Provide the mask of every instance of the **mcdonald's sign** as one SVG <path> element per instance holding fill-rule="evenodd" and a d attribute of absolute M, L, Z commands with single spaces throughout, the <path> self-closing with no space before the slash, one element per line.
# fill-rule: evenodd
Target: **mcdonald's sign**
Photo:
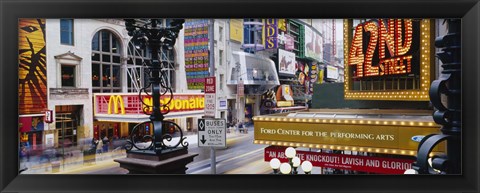
<path fill-rule="evenodd" d="M 152 111 L 153 101 L 150 95 L 144 94 L 139 97 L 138 94 L 132 93 L 99 93 L 94 96 L 94 114 L 113 115 L 144 115 Z M 163 96 L 159 99 L 161 104 L 167 104 L 168 109 L 170 112 L 178 112 L 199 111 L 204 110 L 205 104 L 205 98 L 203 93 L 192 93 L 186 94 L 182 93 L 177 94 L 175 93 L 171 96 Z M 163 105 L 160 110 L 165 113 L 167 110 Z"/>
<path fill-rule="evenodd" d="M 124 102 L 122 96 L 118 95 L 112 95 L 111 97 L 110 95 L 108 106 L 108 114 L 112 114 L 111 107 L 113 106 L 114 110 L 114 113 L 116 114 L 120 113 L 118 112 L 118 108 L 120 105 L 121 114 L 125 114 L 125 109 Z M 113 101 L 113 105 L 112 104 Z"/>

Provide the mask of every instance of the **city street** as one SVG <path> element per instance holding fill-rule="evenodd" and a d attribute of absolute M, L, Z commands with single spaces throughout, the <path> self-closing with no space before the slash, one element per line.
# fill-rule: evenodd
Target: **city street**
<path fill-rule="evenodd" d="M 268 163 L 264 161 L 263 156 L 265 145 L 253 144 L 253 126 L 249 126 L 249 133 L 232 132 L 227 135 L 227 148 L 223 149 L 216 149 L 217 174 L 265 174 L 272 173 Z M 126 155 L 123 153 L 114 155 L 110 152 L 105 154 L 97 154 L 95 163 L 85 164 L 76 164 L 72 163 L 68 166 L 61 166 L 58 172 L 53 172 L 49 163 L 38 163 L 33 171 L 30 169 L 25 172 L 25 174 L 36 173 L 35 171 L 45 172 L 46 171 L 51 171 L 56 174 L 125 174 L 129 172 L 121 167 L 117 163 L 112 160 Z M 194 162 L 187 165 L 188 169 L 186 174 L 211 174 L 210 148 L 199 148 L 197 144 L 197 135 L 191 135 L 187 137 L 189 144 L 189 153 L 195 153 L 200 154 L 194 158 Z M 32 165 L 32 163 L 23 163 L 26 165 Z"/>

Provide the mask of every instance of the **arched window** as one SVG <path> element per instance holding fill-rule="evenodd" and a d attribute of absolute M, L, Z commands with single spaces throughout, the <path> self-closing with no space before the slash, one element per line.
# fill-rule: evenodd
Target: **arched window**
<path fill-rule="evenodd" d="M 128 92 L 138 92 L 140 88 L 142 88 L 150 83 L 148 79 L 149 74 L 145 74 L 145 69 L 148 68 L 147 64 L 151 59 L 151 52 L 149 48 L 143 49 L 136 45 L 131 41 L 128 46 L 127 74 Z M 165 74 L 167 79 L 166 82 L 172 89 L 174 91 L 175 74 L 174 70 L 175 64 L 174 50 L 164 50 L 159 52 L 161 61 L 168 61 L 168 64 L 162 66 L 162 70 Z M 146 89 L 149 91 L 152 89 L 148 88 Z"/>
<path fill-rule="evenodd" d="M 121 44 L 118 37 L 108 30 L 101 30 L 95 34 L 92 40 L 92 84 L 93 92 L 97 93 L 104 92 L 102 93 L 115 92 L 121 92 Z"/>
<path fill-rule="evenodd" d="M 127 72 L 127 76 L 128 92 L 139 92 L 139 90 L 148 84 L 148 77 L 145 73 L 146 64 L 151 58 L 151 52 L 148 48 L 146 49 L 141 49 L 139 45 L 135 45 L 133 41 L 130 41 L 128 45 L 128 49 Z"/>

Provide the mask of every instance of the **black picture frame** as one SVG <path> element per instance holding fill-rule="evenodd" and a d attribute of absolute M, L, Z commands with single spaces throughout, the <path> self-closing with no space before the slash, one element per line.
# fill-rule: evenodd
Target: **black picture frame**
<path fill-rule="evenodd" d="M 0 75 L 1 90 L 0 103 L 0 192 L 337 192 L 479 192 L 479 186 L 479 113 L 479 54 L 480 50 L 479 43 L 480 5 L 477 0 L 354 0 L 306 0 L 302 1 L 288 0 L 175 0 L 144 0 L 140 1 L 130 0 L 87 0 L 83 1 L 73 0 L 0 0 L 0 42 L 1 46 Z M 462 18 L 462 102 L 463 134 L 462 175 L 398 175 L 394 176 L 374 175 L 201 175 L 18 175 L 18 136 L 17 132 L 18 116 L 18 57 L 18 18 L 146 18 L 149 17 L 214 18 L 269 18 L 273 17 L 290 18 L 365 18 L 370 17 L 391 18 Z"/>

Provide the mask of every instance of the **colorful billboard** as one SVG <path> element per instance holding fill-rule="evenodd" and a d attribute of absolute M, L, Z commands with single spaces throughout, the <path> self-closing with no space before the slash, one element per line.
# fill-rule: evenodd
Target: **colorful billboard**
<path fill-rule="evenodd" d="M 313 31 L 310 27 L 306 26 L 305 25 L 304 31 L 305 29 L 305 37 L 304 35 L 305 42 L 304 40 L 305 46 L 304 44 L 305 50 L 305 56 L 306 58 L 310 58 L 318 61 L 319 62 L 323 62 L 323 38 L 317 32 Z"/>
<path fill-rule="evenodd" d="M 43 112 L 47 107 L 47 89 L 46 56 L 45 22 L 45 19 L 19 19 L 19 30 L 18 28 L 19 36 L 19 54 L 18 58 L 19 66 L 19 86 L 18 90 L 19 104 L 19 114 L 43 114 Z"/>
<path fill-rule="evenodd" d="M 278 20 L 276 19 L 265 19 L 265 49 L 276 49 L 278 46 Z"/>
<path fill-rule="evenodd" d="M 185 69 L 186 73 L 187 85 L 188 89 L 195 90 L 200 90 L 204 88 L 205 77 L 209 76 L 209 49 L 208 45 L 209 41 L 208 36 L 209 19 L 187 19 L 184 24 L 184 37 L 185 59 Z"/>
<path fill-rule="evenodd" d="M 278 64 L 279 74 L 286 75 L 290 75 L 294 76 L 296 71 L 295 66 L 296 61 L 295 58 L 295 53 L 286 51 L 281 49 L 279 49 L 278 52 Z"/>
<path fill-rule="evenodd" d="M 244 32 L 243 25 L 243 20 L 241 19 L 230 19 L 230 40 L 236 41 L 240 43 L 243 43 L 243 30 Z"/>

